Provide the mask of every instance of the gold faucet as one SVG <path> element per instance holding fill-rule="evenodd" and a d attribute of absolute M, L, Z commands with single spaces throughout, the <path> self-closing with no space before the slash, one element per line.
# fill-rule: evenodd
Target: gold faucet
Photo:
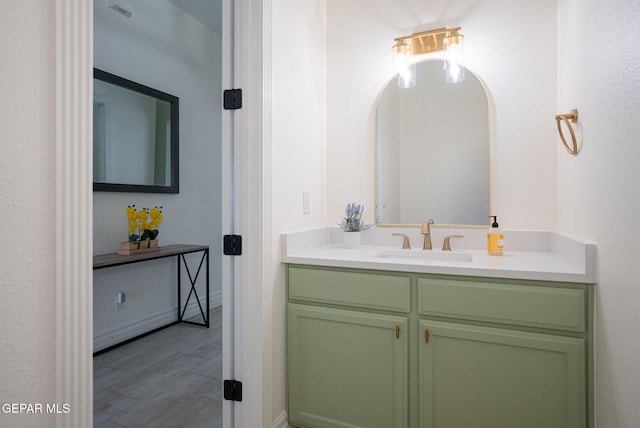
<path fill-rule="evenodd" d="M 423 224 L 421 230 L 421 234 L 425 235 L 424 239 L 423 250 L 432 250 L 431 235 L 431 225 L 435 223 L 433 219 L 430 219 L 424 223 Z"/>

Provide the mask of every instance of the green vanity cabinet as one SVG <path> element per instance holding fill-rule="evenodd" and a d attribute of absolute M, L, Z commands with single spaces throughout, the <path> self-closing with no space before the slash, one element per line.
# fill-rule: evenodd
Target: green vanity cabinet
<path fill-rule="evenodd" d="M 408 317 L 410 298 L 410 280 L 408 276 L 392 276 L 330 271 L 308 268 L 290 268 L 288 272 L 287 337 L 288 409 L 289 421 L 293 426 L 321 428 L 374 428 L 407 427 L 408 403 Z M 335 308 L 339 305 L 350 308 Z"/>
<path fill-rule="evenodd" d="M 305 305 L 289 304 L 288 311 L 290 345 L 288 351 L 289 377 L 289 417 L 291 423 L 307 427 L 369 427 L 374 428 L 407 427 L 407 318 L 365 313 L 328 308 L 309 307 Z"/>
<path fill-rule="evenodd" d="M 420 330 L 425 342 L 420 348 L 420 428 L 458 428 L 462 427 L 485 428 L 507 427 L 530 428 L 585 428 L 585 364 L 584 339 L 434 321 L 420 320 Z"/>
<path fill-rule="evenodd" d="M 456 428 L 463 427 L 486 428 L 507 427 L 530 428 L 586 428 L 588 419 L 587 368 L 588 362 L 586 344 L 589 340 L 589 288 L 583 284 L 427 276 L 417 278 L 420 344 L 419 365 L 420 428 Z"/>
<path fill-rule="evenodd" d="M 287 393 L 289 422 L 292 426 L 307 428 L 514 428 L 593 428 L 593 284 L 423 274 L 295 265 L 287 265 Z"/>

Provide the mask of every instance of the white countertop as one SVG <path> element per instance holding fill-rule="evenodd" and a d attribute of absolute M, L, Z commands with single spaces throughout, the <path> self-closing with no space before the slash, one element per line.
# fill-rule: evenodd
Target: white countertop
<path fill-rule="evenodd" d="M 505 252 L 503 256 L 490 256 L 482 247 L 486 241 L 486 229 L 449 229 L 435 227 L 432 231 L 433 252 L 439 252 L 445 235 L 462 234 L 466 238 L 450 240 L 453 252 L 464 253 L 471 256 L 472 261 L 427 260 L 408 258 L 381 258 L 376 255 L 385 250 L 401 248 L 402 238 L 391 235 L 398 232 L 407 234 L 411 239 L 412 252 L 422 251 L 422 236 L 416 228 L 376 228 L 363 232 L 362 246 L 357 249 L 347 249 L 343 247 L 339 228 L 322 228 L 305 231 L 282 234 L 282 263 L 353 268 L 378 270 L 488 277 L 588 283 L 596 283 L 595 263 L 596 245 L 581 239 L 554 232 L 540 231 L 505 231 Z"/>

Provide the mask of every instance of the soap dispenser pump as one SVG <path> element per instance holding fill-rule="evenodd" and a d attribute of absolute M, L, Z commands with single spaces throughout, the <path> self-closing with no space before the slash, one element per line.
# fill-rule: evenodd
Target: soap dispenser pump
<path fill-rule="evenodd" d="M 502 256 L 504 249 L 504 236 L 503 232 L 499 227 L 497 220 L 497 216 L 489 216 L 489 218 L 493 218 L 493 222 L 488 230 L 487 235 L 487 250 L 489 255 L 495 255 Z"/>

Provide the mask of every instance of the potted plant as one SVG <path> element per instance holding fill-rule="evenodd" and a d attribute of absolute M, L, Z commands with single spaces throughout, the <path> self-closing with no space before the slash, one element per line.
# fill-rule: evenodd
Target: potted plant
<path fill-rule="evenodd" d="M 158 228 L 164 217 L 162 211 L 162 207 L 144 208 L 138 211 L 134 204 L 127 207 L 126 212 L 128 223 L 128 241 L 122 243 L 121 249 L 118 253 L 122 255 L 130 255 L 142 252 L 155 251 L 159 250 L 157 237 L 159 233 Z"/>
<path fill-rule="evenodd" d="M 370 224 L 366 224 L 364 218 L 363 219 L 364 206 L 354 203 L 348 203 L 345 209 L 345 215 L 341 222 L 338 225 L 343 232 L 343 244 L 345 248 L 359 248 L 361 239 L 361 232 L 368 229 L 373 226 Z"/>

